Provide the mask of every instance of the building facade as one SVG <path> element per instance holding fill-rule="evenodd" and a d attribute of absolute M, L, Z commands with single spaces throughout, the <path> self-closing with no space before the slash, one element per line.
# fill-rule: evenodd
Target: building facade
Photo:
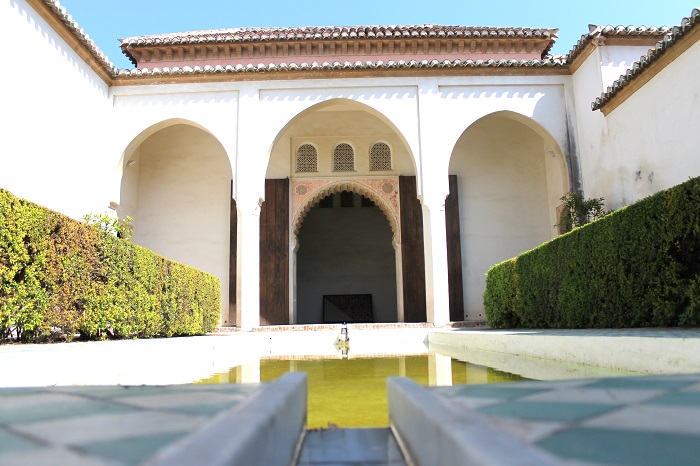
<path fill-rule="evenodd" d="M 694 137 L 700 127 L 700 47 L 697 9 L 677 27 L 592 27 L 565 56 L 550 55 L 556 29 L 423 26 L 233 29 L 123 38 L 122 50 L 134 63 L 134 69 L 116 69 L 58 3 L 50 0 L 7 0 L 0 5 L 3 35 L 22 46 L 8 47 L 2 81 L 4 150 L 0 158 L 0 187 L 76 218 L 111 207 L 120 218 L 131 217 L 135 242 L 165 256 L 210 272 L 221 280 L 223 324 L 247 329 L 261 325 L 350 321 L 401 322 L 483 320 L 484 275 L 490 266 L 557 236 L 561 197 L 569 191 L 606 199 L 607 208 L 618 208 L 700 174 L 700 159 Z"/>

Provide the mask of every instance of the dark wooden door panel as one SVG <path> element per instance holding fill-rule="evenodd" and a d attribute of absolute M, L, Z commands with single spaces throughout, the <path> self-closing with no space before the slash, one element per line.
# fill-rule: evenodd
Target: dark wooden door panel
<path fill-rule="evenodd" d="M 289 195 L 289 179 L 268 179 L 265 183 L 265 201 L 261 207 L 260 226 L 260 305 L 261 325 L 280 325 L 289 323 Z"/>
<path fill-rule="evenodd" d="M 231 199 L 230 210 L 230 254 L 229 271 L 229 291 L 228 295 L 229 303 L 229 308 L 228 321 L 223 323 L 228 326 L 234 326 L 238 325 L 237 320 L 237 308 L 236 304 L 237 300 L 237 207 L 235 199 Z"/>
<path fill-rule="evenodd" d="M 423 230 L 423 220 L 422 207 L 417 197 L 416 176 L 401 176 L 399 180 L 401 223 L 401 242 L 402 264 L 404 320 L 408 322 L 423 322 L 427 321 L 426 304 L 425 277 L 425 264 Z"/>
<path fill-rule="evenodd" d="M 445 206 L 448 273 L 450 317 L 450 321 L 464 321 L 464 306 L 462 276 L 461 243 L 458 194 L 458 183 L 456 175 L 449 175 L 449 194 L 446 199 Z"/>

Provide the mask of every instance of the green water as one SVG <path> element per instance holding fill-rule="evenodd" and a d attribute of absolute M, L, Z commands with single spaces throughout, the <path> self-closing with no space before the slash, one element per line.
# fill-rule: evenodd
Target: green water
<path fill-rule="evenodd" d="M 289 371 L 303 371 L 308 373 L 308 407 L 307 424 L 309 428 L 328 427 L 329 423 L 342 427 L 385 427 L 389 425 L 386 389 L 386 377 L 406 376 L 423 385 L 448 384 L 449 371 L 442 370 L 442 375 L 437 374 L 434 356 L 395 356 L 348 359 L 313 359 L 273 358 L 260 360 L 260 382 L 273 381 Z M 512 382 L 526 379 L 516 375 L 481 366 L 451 359 L 451 381 L 452 385 Z M 224 373 L 217 374 L 196 383 L 240 383 L 243 378 L 240 365 Z"/>

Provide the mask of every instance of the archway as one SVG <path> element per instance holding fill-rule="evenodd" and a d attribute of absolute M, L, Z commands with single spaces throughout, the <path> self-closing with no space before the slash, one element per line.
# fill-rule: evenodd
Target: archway
<path fill-rule="evenodd" d="M 533 120 L 512 112 L 498 112 L 481 118 L 466 129 L 454 146 L 448 172 L 456 178 L 458 189 L 458 204 L 465 315 L 465 320 L 483 320 L 483 293 L 485 289 L 485 274 L 492 265 L 517 255 L 555 237 L 559 233 L 555 225 L 558 220 L 560 199 L 569 189 L 568 169 L 562 151 L 549 133 Z"/>
<path fill-rule="evenodd" d="M 135 142 L 125 152 L 120 201 L 117 211 L 121 218 L 132 217 L 133 242 L 164 256 L 213 274 L 220 279 L 222 303 L 222 324 L 229 325 L 229 294 L 231 186 L 232 174 L 228 156 L 219 141 L 204 129 L 178 120 L 172 124 L 160 124 L 136 137 Z"/>
<path fill-rule="evenodd" d="M 393 253 L 393 299 L 391 305 L 381 304 L 382 311 L 376 321 L 403 321 L 402 302 L 410 302 L 417 309 L 409 315 L 412 321 L 425 321 L 425 290 L 422 233 L 422 216 L 412 214 L 407 222 L 403 222 L 403 202 L 399 188 L 402 184 L 411 185 L 408 213 L 420 212 L 416 194 L 415 163 L 405 139 L 387 119 L 366 105 L 343 99 L 335 99 L 314 106 L 300 113 L 283 128 L 272 147 L 266 175 L 266 193 L 261 212 L 260 282 L 261 286 L 261 324 L 323 322 L 323 317 L 319 310 L 322 300 L 315 299 L 313 316 L 299 309 L 299 299 L 297 278 L 307 280 L 306 271 L 302 267 L 301 278 L 297 276 L 297 234 L 307 214 L 320 199 L 333 194 L 340 196 L 342 191 L 355 193 L 359 205 L 363 196 L 375 203 L 374 209 L 366 211 L 387 216 L 390 235 L 388 243 Z M 414 241 L 406 252 L 400 241 L 401 231 L 405 227 L 415 229 L 420 228 L 420 232 L 409 237 Z M 406 287 L 402 281 L 404 267 L 410 267 L 417 284 Z M 318 211 L 313 217 L 332 216 Z M 289 309 L 287 314 L 280 314 L 283 307 Z M 415 294 L 407 297 L 406 290 Z M 302 250 L 302 260 L 307 252 Z M 303 284 L 300 292 L 305 293 Z"/>
<path fill-rule="evenodd" d="M 296 285 L 297 323 L 358 322 L 397 322 L 399 318 L 397 299 L 397 253 L 394 241 L 394 234 L 384 213 L 373 200 L 355 192 L 343 190 L 329 194 L 319 200 L 306 212 L 297 234 L 296 263 Z"/>

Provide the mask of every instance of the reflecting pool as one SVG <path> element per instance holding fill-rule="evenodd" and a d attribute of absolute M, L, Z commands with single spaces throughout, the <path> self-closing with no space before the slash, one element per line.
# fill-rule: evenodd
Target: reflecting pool
<path fill-rule="evenodd" d="M 386 389 L 386 377 L 402 376 L 408 377 L 423 385 L 444 385 L 498 383 L 528 380 L 523 377 L 476 364 L 461 361 L 439 354 L 422 355 L 355 357 L 349 359 L 333 358 L 275 357 L 261 358 L 259 362 L 259 374 L 254 374 L 256 367 L 245 365 L 235 367 L 226 372 L 216 374 L 196 383 L 239 383 L 251 381 L 272 381 L 289 371 L 305 371 L 308 375 L 308 417 L 307 424 L 309 428 L 327 427 L 331 424 L 341 427 L 385 427 L 389 425 Z"/>

